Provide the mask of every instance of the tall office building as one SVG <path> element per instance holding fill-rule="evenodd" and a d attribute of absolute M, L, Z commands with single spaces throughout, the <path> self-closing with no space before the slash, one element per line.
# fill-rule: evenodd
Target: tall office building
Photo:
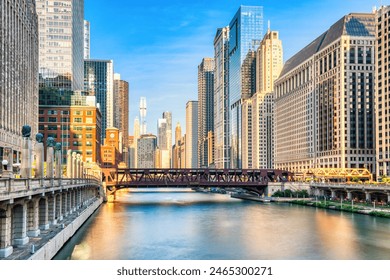
<path fill-rule="evenodd" d="M 140 112 L 140 133 L 141 135 L 146 134 L 147 128 L 146 120 L 147 106 L 146 99 L 145 97 L 141 97 L 140 100 L 140 108 L 139 106 Z"/>
<path fill-rule="evenodd" d="M 223 28 L 219 28 L 214 39 L 214 58 L 215 62 L 214 83 L 214 163 L 216 168 L 230 168 L 230 150 L 229 115 L 230 111 L 228 89 L 228 78 L 229 62 L 228 58 L 229 42 L 229 27 L 225 27 Z"/>
<path fill-rule="evenodd" d="M 390 42 L 388 36 L 388 30 L 390 15 L 390 6 L 382 6 L 376 12 L 376 58 L 375 62 L 376 74 L 375 104 L 376 130 L 376 176 L 390 176 L 390 113 L 388 109 L 388 100 L 390 100 L 390 91 L 388 88 L 390 78 L 387 72 L 390 66 L 390 62 L 388 60 L 388 46 Z"/>
<path fill-rule="evenodd" d="M 254 92 L 254 81 L 250 78 L 254 78 L 253 67 L 254 52 L 258 47 L 262 38 L 263 28 L 263 7 L 259 6 L 241 6 L 229 24 L 230 29 L 229 34 L 229 95 L 230 117 L 231 168 L 241 168 L 242 164 L 241 136 L 242 114 L 241 107 L 242 101 L 250 97 Z"/>
<path fill-rule="evenodd" d="M 17 159 L 21 151 L 22 137 L 22 129 L 23 125 L 30 125 L 32 129 L 31 134 L 33 138 L 38 131 L 38 82 L 37 78 L 38 68 L 38 25 L 37 16 L 35 8 L 35 1 L 31 0 L 20 0 L 16 1 L 2 1 L 0 12 L 0 106 L 0 161 L 6 152 L 10 158 Z"/>
<path fill-rule="evenodd" d="M 214 132 L 214 72 L 215 66 L 213 58 L 204 58 L 198 68 L 198 136 L 198 153 L 199 167 L 205 168 L 209 166 L 208 157 L 209 146 L 211 145 L 211 150 L 213 150 L 212 143 L 209 143 L 208 138 L 208 131 Z"/>
<path fill-rule="evenodd" d="M 275 83 L 275 168 L 298 172 L 314 168 L 368 168 L 371 172 L 375 170 L 374 137 L 374 106 L 375 44 L 375 14 L 366 14 L 353 13 L 343 17 L 316 39 L 286 62 L 279 78 Z"/>
<path fill-rule="evenodd" d="M 84 59 L 90 59 L 90 22 L 86 20 L 84 20 Z"/>
<path fill-rule="evenodd" d="M 39 79 L 40 87 L 51 87 L 60 89 L 77 91 L 78 90 L 83 90 L 84 67 L 83 63 L 84 53 L 84 0 L 60 0 L 54 1 L 36 0 L 36 9 L 39 19 Z"/>
<path fill-rule="evenodd" d="M 149 134 L 144 134 L 136 141 L 138 141 L 137 148 L 137 160 L 138 164 L 137 168 L 155 168 L 157 144 L 157 138 L 155 135 Z"/>
<path fill-rule="evenodd" d="M 99 60 L 89 59 L 84 61 L 84 76 L 84 89 L 88 95 L 95 96 L 102 115 L 102 127 L 101 144 L 106 137 L 106 127 L 113 127 L 114 123 L 114 106 L 113 108 L 114 100 L 114 88 L 113 84 L 114 72 L 113 68 L 114 68 L 112 60 Z"/>
<path fill-rule="evenodd" d="M 135 147 L 134 154 L 134 167 L 137 168 L 138 166 L 138 157 L 137 155 L 138 151 L 137 147 L 138 143 L 138 139 L 140 138 L 140 124 L 138 116 L 136 117 L 135 117 L 133 130 L 134 138 L 134 149 Z"/>
<path fill-rule="evenodd" d="M 128 141 L 129 125 L 129 117 L 128 119 L 129 111 L 129 86 L 128 82 L 121 79 L 120 74 L 114 74 L 114 106 L 115 110 L 113 110 L 114 114 L 114 121 L 113 126 L 119 129 L 121 133 L 122 137 L 122 143 L 126 143 L 124 146 L 126 149 Z"/>
<path fill-rule="evenodd" d="M 169 162 L 169 167 L 173 166 L 172 165 L 172 125 L 172 113 L 167 111 L 165 112 L 163 112 L 162 117 L 166 120 L 167 126 L 166 134 L 167 142 L 167 146 Z"/>
<path fill-rule="evenodd" d="M 167 129 L 168 125 L 167 123 L 167 119 L 163 118 L 159 118 L 158 121 L 157 129 L 158 133 L 157 138 L 158 136 L 157 143 L 159 150 L 159 156 L 158 160 L 160 164 L 160 165 L 156 167 L 165 168 L 170 168 L 170 163 L 167 134 Z"/>
<path fill-rule="evenodd" d="M 268 29 L 257 51 L 256 60 L 256 93 L 251 98 L 244 101 L 243 110 L 243 167 L 249 168 L 264 169 L 268 169 L 273 168 L 274 154 L 274 134 L 273 130 L 274 122 L 274 83 L 281 73 L 283 66 L 283 52 L 282 43 L 278 36 L 278 32 Z"/>
<path fill-rule="evenodd" d="M 198 101 L 188 101 L 186 105 L 186 125 L 185 154 L 186 158 L 185 162 L 186 164 L 186 168 L 198 168 L 198 155 L 197 151 L 198 137 Z"/>
<path fill-rule="evenodd" d="M 182 136 L 182 132 L 180 123 L 178 122 L 175 129 L 175 142 L 172 149 L 173 150 L 172 161 L 172 167 L 175 168 L 180 168 L 180 143 Z"/>

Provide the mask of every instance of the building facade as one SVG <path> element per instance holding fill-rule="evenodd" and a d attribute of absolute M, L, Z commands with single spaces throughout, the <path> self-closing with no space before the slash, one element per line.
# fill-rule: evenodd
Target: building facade
<path fill-rule="evenodd" d="M 275 109 L 276 113 L 275 124 L 275 168 L 288 170 L 296 173 L 314 168 L 365 168 L 375 172 L 374 121 L 375 30 L 375 15 L 353 13 L 343 17 L 320 36 L 286 62 L 279 79 L 275 82 Z"/>
<path fill-rule="evenodd" d="M 106 136 L 106 127 L 113 127 L 114 123 L 114 80 L 114 68 L 112 60 L 98 60 L 90 59 L 84 61 L 84 89 L 88 95 L 95 96 L 102 115 L 102 128 L 101 143 L 103 143 Z"/>
<path fill-rule="evenodd" d="M 99 164 L 101 160 L 100 150 L 101 146 L 100 138 L 101 134 L 101 114 L 96 105 L 96 101 L 95 97 L 82 95 L 79 92 L 74 94 L 70 91 L 65 94 L 61 91 L 54 89 L 45 88 L 40 90 L 39 123 L 39 132 L 43 134 L 45 139 L 52 136 L 57 143 L 61 143 L 62 149 L 63 165 L 66 161 L 66 154 L 69 149 L 81 155 L 84 162 L 95 163 Z"/>
<path fill-rule="evenodd" d="M 140 138 L 136 141 L 138 141 L 137 148 L 137 155 L 138 159 L 137 160 L 138 164 L 137 168 L 155 168 L 156 162 L 157 141 L 157 137 L 155 135 L 149 134 L 144 134 L 140 136 Z"/>
<path fill-rule="evenodd" d="M 376 58 L 375 65 L 376 71 L 375 75 L 376 79 L 375 98 L 376 134 L 376 173 L 377 177 L 382 176 L 390 176 L 390 113 L 388 109 L 388 100 L 390 100 L 390 90 L 388 86 L 390 78 L 386 70 L 389 69 L 388 53 L 389 35 L 388 29 L 390 16 L 390 6 L 383 6 L 378 10 L 376 12 Z"/>
<path fill-rule="evenodd" d="M 84 20 L 84 59 L 90 59 L 90 22 L 86 20 Z"/>
<path fill-rule="evenodd" d="M 274 154 L 274 83 L 281 73 L 283 66 L 283 54 L 282 43 L 278 36 L 278 32 L 268 29 L 257 51 L 256 58 L 256 93 L 249 99 L 243 101 L 243 127 L 242 131 L 243 137 L 243 167 L 247 168 L 268 169 L 273 168 Z"/>
<path fill-rule="evenodd" d="M 242 126 L 242 113 L 241 109 L 242 101 L 250 97 L 254 93 L 253 86 L 255 82 L 249 79 L 254 76 L 252 71 L 254 51 L 257 50 L 263 35 L 263 7 L 259 6 L 241 6 L 229 24 L 229 90 L 230 124 L 231 168 L 242 168 Z"/>
<path fill-rule="evenodd" d="M 186 161 L 185 159 L 186 168 L 198 168 L 198 154 L 197 150 L 198 144 L 198 101 L 188 101 L 186 105 L 186 126 L 185 153 Z"/>
<path fill-rule="evenodd" d="M 198 68 L 198 136 L 198 148 L 197 146 L 199 166 L 203 168 L 208 167 L 210 163 L 208 161 L 209 157 L 208 155 L 209 147 L 211 144 L 211 151 L 213 151 L 212 143 L 209 143 L 208 138 L 208 131 L 214 132 L 214 74 L 215 64 L 213 58 L 204 58 Z"/>
<path fill-rule="evenodd" d="M 229 115 L 230 111 L 228 90 L 229 66 L 228 54 L 229 46 L 229 27 L 222 28 L 219 28 L 214 39 L 214 59 L 215 63 L 214 82 L 214 163 L 217 168 L 230 168 L 230 135 Z"/>
<path fill-rule="evenodd" d="M 122 143 L 128 143 L 129 123 L 129 86 L 128 82 L 121 79 L 120 74 L 114 74 L 114 106 L 115 110 L 113 110 L 114 116 L 114 124 L 113 122 L 114 127 L 118 128 L 121 133 L 122 137 Z M 128 147 L 125 144 L 123 148 Z"/>
<path fill-rule="evenodd" d="M 21 152 L 22 136 L 22 129 L 23 125 L 27 125 L 31 126 L 31 134 L 33 138 L 38 131 L 38 41 L 38 22 L 35 7 L 35 1 L 29 0 L 17 0 L 13 1 L 2 1 L 0 5 L 0 52 L 1 56 L 0 63 L 0 160 L 3 160 L 4 148 L 10 148 L 13 152 L 14 163 L 19 162 L 19 157 Z"/>
<path fill-rule="evenodd" d="M 60 0 L 54 1 L 36 0 L 36 9 L 39 19 L 39 79 L 40 87 L 45 87 L 76 91 L 83 90 L 84 67 L 83 63 L 84 55 L 84 0 Z"/>

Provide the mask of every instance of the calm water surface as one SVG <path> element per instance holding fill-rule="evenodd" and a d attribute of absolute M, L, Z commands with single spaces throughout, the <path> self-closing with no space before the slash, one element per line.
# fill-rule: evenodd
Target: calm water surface
<path fill-rule="evenodd" d="M 264 259 L 269 260 L 340 260 L 344 259 L 357 260 L 390 259 L 390 219 L 367 216 L 286 204 L 266 204 L 232 199 L 228 195 L 199 193 L 177 189 L 172 190 L 166 189 L 154 191 L 141 191 L 121 192 L 114 203 L 106 203 L 95 213 L 57 255 L 54 259 L 99 260 L 204 260 L 212 259 L 221 260 L 235 259 L 240 260 Z"/>

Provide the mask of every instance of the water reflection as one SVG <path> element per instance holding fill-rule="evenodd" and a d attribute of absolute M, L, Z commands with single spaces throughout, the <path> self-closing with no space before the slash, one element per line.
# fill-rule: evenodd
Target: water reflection
<path fill-rule="evenodd" d="M 105 203 L 68 244 L 61 250 L 55 259 L 89 259 L 93 260 L 136 259 L 142 260 L 169 259 L 173 260 L 188 259 L 198 260 L 217 259 L 388 259 L 390 255 L 390 246 L 389 239 L 390 225 L 389 220 L 329 211 L 306 207 L 283 204 L 264 204 L 233 199 L 226 195 L 198 193 L 175 189 L 173 193 L 166 190 L 154 192 L 149 191 L 121 192 L 114 203 Z"/>

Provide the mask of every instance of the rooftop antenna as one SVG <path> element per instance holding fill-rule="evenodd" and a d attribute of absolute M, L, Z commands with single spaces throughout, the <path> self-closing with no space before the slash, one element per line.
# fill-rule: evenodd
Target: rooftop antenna
<path fill-rule="evenodd" d="M 270 29 L 271 25 L 270 20 L 268 20 L 268 32 L 269 34 L 271 27 Z"/>

